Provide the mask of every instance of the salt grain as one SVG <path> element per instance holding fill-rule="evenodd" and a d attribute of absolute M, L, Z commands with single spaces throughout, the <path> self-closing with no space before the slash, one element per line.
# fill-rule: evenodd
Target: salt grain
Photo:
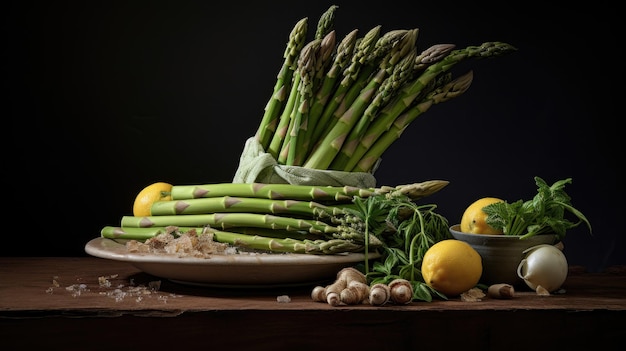
<path fill-rule="evenodd" d="M 277 302 L 280 303 L 287 303 L 291 302 L 291 300 L 289 296 L 287 295 L 282 295 L 277 297 Z"/>
<path fill-rule="evenodd" d="M 486 296 L 484 292 L 481 289 L 477 288 L 473 288 L 461 294 L 461 301 L 468 302 L 477 302 L 482 301 L 482 298 Z"/>
<path fill-rule="evenodd" d="M 214 241 L 214 236 L 212 232 L 206 232 L 198 235 L 194 229 L 176 236 L 171 233 L 161 233 L 154 237 L 148 239 L 142 243 L 135 240 L 130 240 L 126 242 L 126 248 L 129 252 L 138 253 L 147 253 L 173 255 L 181 257 L 187 257 L 208 258 L 214 254 L 231 254 L 236 252 L 227 244 Z"/>
<path fill-rule="evenodd" d="M 89 290 L 86 284 L 72 284 L 74 285 L 67 286 L 65 289 L 70 292 L 73 297 L 75 297 L 79 296 L 84 292 L 88 292 Z"/>
<path fill-rule="evenodd" d="M 168 298 L 173 298 L 182 297 L 182 295 L 169 294 L 168 296 L 158 294 L 161 287 L 161 280 L 150 281 L 147 286 L 143 285 L 139 285 L 135 286 L 135 282 L 132 278 L 128 281 L 131 283 L 127 286 L 121 283 L 117 284 L 115 288 L 112 288 L 113 285 L 109 279 L 118 278 L 117 274 L 113 275 L 98 277 L 98 286 L 99 288 L 98 295 L 113 299 L 117 302 L 121 302 L 127 298 L 134 298 L 137 303 L 143 302 L 145 298 L 151 298 L 153 294 L 157 294 L 157 298 L 167 304 Z M 78 297 L 85 293 L 90 291 L 89 286 L 83 282 L 79 284 L 73 284 L 65 287 L 65 290 L 69 292 L 72 297 Z M 53 294 L 55 289 L 61 286 L 57 280 L 59 278 L 55 276 L 52 281 L 52 285 L 46 289 L 46 294 Z"/>

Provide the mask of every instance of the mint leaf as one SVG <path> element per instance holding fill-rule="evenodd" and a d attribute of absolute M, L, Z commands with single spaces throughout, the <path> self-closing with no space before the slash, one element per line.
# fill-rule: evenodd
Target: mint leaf
<path fill-rule="evenodd" d="M 582 223 L 586 224 L 590 232 L 592 231 L 590 223 L 583 214 L 572 206 L 570 196 L 564 191 L 565 185 L 573 182 L 571 178 L 560 180 L 549 186 L 541 177 L 534 177 L 537 187 L 537 193 L 532 199 L 527 201 L 519 200 L 513 203 L 501 202 L 491 204 L 484 207 L 483 211 L 487 214 L 486 223 L 496 229 L 502 230 L 505 235 L 511 235 L 520 236 L 521 239 L 540 234 L 556 234 L 560 241 L 565 237 L 567 230 L 576 227 Z M 573 215 L 578 220 L 574 222 L 565 217 L 568 213 Z"/>

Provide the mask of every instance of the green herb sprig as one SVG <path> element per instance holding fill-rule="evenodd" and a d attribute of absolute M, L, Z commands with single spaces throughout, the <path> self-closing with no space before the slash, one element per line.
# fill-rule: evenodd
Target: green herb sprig
<path fill-rule="evenodd" d="M 482 210 L 487 214 L 486 223 L 494 228 L 502 230 L 505 235 L 518 236 L 523 239 L 540 234 L 556 234 L 560 241 L 565 237 L 567 230 L 577 227 L 582 223 L 586 224 L 590 232 L 592 231 L 591 224 L 582 212 L 572 206 L 570 197 L 564 190 L 565 185 L 572 182 L 571 178 L 560 180 L 549 186 L 542 178 L 535 176 L 534 180 L 538 187 L 537 192 L 533 199 L 525 201 L 521 200 L 511 203 L 505 201 L 495 203 L 485 206 Z M 567 213 L 573 214 L 577 221 L 572 221 L 565 217 Z"/>
<path fill-rule="evenodd" d="M 386 195 L 372 196 L 366 199 L 355 198 L 356 207 L 366 223 L 368 232 L 380 239 L 383 243 L 381 259 L 374 261 L 371 266 L 366 262 L 363 270 L 370 284 L 380 283 L 387 284 L 397 278 L 407 279 L 412 285 L 414 293 L 413 300 L 419 300 L 429 302 L 435 297 L 446 299 L 446 297 L 428 286 L 424 281 L 420 269 L 424 254 L 434 244 L 442 240 L 451 238 L 448 220 L 443 216 L 436 212 L 437 206 L 433 204 L 417 204 L 407 196 L 400 195 L 392 196 Z"/>

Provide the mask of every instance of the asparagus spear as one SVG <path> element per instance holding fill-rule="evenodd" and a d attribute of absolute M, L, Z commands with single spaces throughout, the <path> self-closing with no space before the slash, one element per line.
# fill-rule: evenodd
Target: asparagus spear
<path fill-rule="evenodd" d="M 392 122 L 393 115 L 385 115 L 383 116 L 378 116 L 369 127 L 364 136 L 361 137 L 356 148 L 344 165 L 343 170 L 346 171 L 353 171 L 356 167 L 357 163 L 362 160 L 364 155 L 380 137 L 380 136 L 390 129 Z M 451 74 L 446 74 L 438 77 L 429 83 L 413 100 L 410 106 L 407 110 L 412 110 L 414 106 L 421 102 L 423 98 L 433 91 L 437 87 L 441 87 L 453 80 Z M 367 161 L 369 162 L 373 162 L 370 166 L 370 171 L 373 170 L 374 165 L 378 160 L 378 159 Z M 410 111 L 407 113 L 414 113 L 417 111 Z M 401 118 L 401 115 L 395 119 Z M 383 152 L 386 150 L 379 150 Z"/>
<path fill-rule="evenodd" d="M 470 87 L 473 77 L 473 72 L 471 71 L 466 74 L 439 88 L 430 93 L 427 97 L 410 109 L 396 118 L 396 119 L 389 129 L 383 133 L 363 155 L 352 170 L 358 172 L 369 171 L 387 148 L 396 140 L 397 140 L 410 123 L 420 115 L 428 110 L 432 105 L 447 101 L 464 93 Z"/>
<path fill-rule="evenodd" d="M 315 58 L 315 64 L 312 89 L 314 93 L 318 90 L 324 78 L 326 72 L 329 67 L 333 61 L 333 57 L 335 53 L 336 47 L 336 31 L 332 31 L 322 38 L 319 50 Z"/>
<path fill-rule="evenodd" d="M 314 130 L 312 137 L 312 141 L 318 141 L 328 127 L 332 116 L 344 99 L 346 94 L 356 79 L 362 65 L 369 58 L 371 58 L 370 53 L 373 51 L 380 36 L 381 26 L 376 26 L 366 33 L 364 37 L 357 41 L 355 49 L 351 59 L 351 63 L 344 71 L 341 79 L 339 85 L 326 105 L 318 123 L 319 127 Z"/>
<path fill-rule="evenodd" d="M 447 185 L 449 181 L 437 180 L 429 180 L 427 181 L 405 185 L 399 185 L 395 187 L 385 186 L 367 189 L 347 186 L 340 187 L 285 184 L 241 183 L 221 183 L 194 185 L 174 185 L 171 190 L 172 200 L 182 200 L 199 198 L 222 197 L 226 196 L 275 199 L 327 201 L 334 203 L 351 203 L 354 197 L 366 198 L 374 194 L 393 194 L 404 189 L 417 189 L 410 192 L 409 196 L 416 200 L 431 195 Z"/>
<path fill-rule="evenodd" d="M 286 108 L 279 118 L 274 119 L 274 132 L 280 135 L 268 136 L 261 145 L 272 154 L 281 163 L 292 163 L 293 159 L 287 160 L 289 157 L 289 145 L 291 145 L 289 132 L 290 124 L 297 122 L 303 117 L 297 116 L 298 110 L 308 110 L 308 101 L 302 101 L 302 90 L 304 87 L 300 84 L 306 84 L 309 90 L 314 88 L 309 82 L 302 82 L 301 77 L 293 81 L 294 87 L 287 98 Z M 314 42 L 323 41 L 324 50 L 324 54 L 329 50 L 331 54 L 334 47 L 334 32 L 332 29 L 334 25 L 334 14 L 338 6 L 331 6 L 321 17 L 318 23 Z M 323 71 L 325 64 L 322 60 L 317 60 L 315 69 Z M 293 75 L 293 70 L 298 69 L 295 65 L 295 57 L 291 57 L 292 77 Z M 305 46 L 303 41 L 300 49 L 298 53 L 300 56 Z M 286 94 L 287 89 L 281 89 Z M 310 43 L 307 45 L 313 45 L 316 43 Z M 291 152 L 295 154 L 295 149 Z M 293 130 L 291 133 L 296 134 Z"/>
<path fill-rule="evenodd" d="M 452 47 L 448 45 L 433 47 L 432 57 L 441 59 L 433 63 L 422 62 L 421 64 L 416 62 L 417 67 L 423 67 L 423 64 L 428 64 L 425 70 L 414 80 L 406 84 L 392 101 L 383 107 L 376 119 L 368 129 L 361 141 L 350 162 L 354 164 L 355 161 L 360 162 L 362 155 L 371 148 L 374 143 L 385 131 L 389 129 L 398 116 L 413 105 L 429 88 L 432 88 L 432 82 L 459 62 L 469 58 L 482 58 L 502 55 L 517 50 L 509 44 L 498 42 L 486 42 L 479 46 L 469 46 L 463 49 L 452 50 L 446 55 L 444 53 Z M 369 160 L 368 163 L 370 168 L 375 160 Z M 362 168 L 353 167 L 353 170 Z"/>
<path fill-rule="evenodd" d="M 500 42 L 486 42 L 479 46 L 469 46 L 463 49 L 453 50 L 441 60 L 427 67 L 425 71 L 415 80 L 408 84 L 390 104 L 388 109 L 386 108 L 382 113 L 393 117 L 392 121 L 409 106 L 422 90 L 426 88 L 431 81 L 444 72 L 449 71 L 452 67 L 466 59 L 473 58 L 484 58 L 503 55 L 512 51 L 517 50 L 509 44 Z"/>
<path fill-rule="evenodd" d="M 288 237 L 284 238 L 279 238 L 256 235 L 251 235 L 228 231 L 218 230 L 213 228 L 201 227 L 196 228 L 182 227 L 173 232 L 164 228 L 159 228 L 156 230 L 150 230 L 153 228 L 118 228 L 109 226 L 104 228 L 101 232 L 102 237 L 118 240 L 131 240 L 144 241 L 164 233 L 179 234 L 191 231 L 197 232 L 200 230 L 211 232 L 215 241 L 251 250 L 265 250 L 278 253 L 323 254 L 336 254 L 354 252 L 363 252 L 366 247 L 361 243 L 355 242 L 345 239 L 296 239 Z M 375 241 L 368 246 L 370 250 L 382 246 L 381 241 Z"/>
<path fill-rule="evenodd" d="M 415 77 L 425 69 L 432 64 L 440 61 L 446 56 L 455 48 L 455 44 L 434 44 L 423 51 L 415 58 L 415 62 L 413 72 L 413 76 Z"/>
<path fill-rule="evenodd" d="M 276 229 L 248 227 L 233 227 L 228 229 L 228 232 L 246 235 L 249 236 L 260 236 L 270 238 L 284 239 L 309 240 L 321 242 L 321 241 L 336 240 L 346 240 L 359 245 L 364 244 L 366 240 L 372 243 L 370 248 L 381 247 L 383 242 L 373 234 L 366 237 L 363 227 L 360 231 L 353 230 L 332 234 L 332 237 L 321 235 L 317 235 L 304 231 L 300 231 Z"/>
<path fill-rule="evenodd" d="M 278 160 L 285 141 L 286 140 L 290 122 L 292 118 L 292 114 L 295 113 L 294 106 L 295 108 L 299 96 L 298 92 L 301 76 L 298 74 L 293 74 L 293 81 L 291 85 L 291 91 L 287 102 L 280 116 L 276 130 L 272 136 L 270 144 L 267 150 L 276 160 Z M 286 155 L 282 157 L 286 159 Z"/>
<path fill-rule="evenodd" d="M 122 216 L 121 227 L 127 231 L 131 228 L 172 227 L 205 227 L 218 228 L 222 230 L 228 230 L 232 228 L 251 228 L 276 229 L 294 232 L 294 235 L 301 235 L 306 232 L 322 236 L 326 239 L 335 239 L 350 240 L 354 242 L 363 243 L 365 239 L 364 224 L 354 211 L 354 215 L 336 216 L 337 225 L 315 220 L 255 213 L 222 213 L 191 215 L 150 216 L 146 217 Z M 380 242 L 378 238 L 372 237 L 367 240 L 373 242 Z"/>
<path fill-rule="evenodd" d="M 340 99 L 335 98 L 336 104 L 330 104 L 324 111 L 322 128 L 314 133 L 314 138 L 317 142 L 321 136 L 329 134 L 338 121 L 346 111 L 358 97 L 371 79 L 377 67 L 386 71 L 384 75 L 390 72 L 392 67 L 405 55 L 410 48 L 406 43 L 412 41 L 414 46 L 415 39 L 412 35 L 417 35 L 417 30 L 412 31 L 404 30 L 395 30 L 384 33 L 382 36 L 379 36 L 372 50 L 356 61 L 359 65 L 355 66 L 355 61 L 344 73 L 344 78 L 340 87 L 335 93 Z"/>
<path fill-rule="evenodd" d="M 301 104 L 297 111 L 300 122 L 296 125 L 299 129 L 295 134 L 296 138 L 295 143 L 295 148 L 290 148 L 289 152 L 288 165 L 301 165 L 305 156 L 308 152 L 311 132 L 309 117 L 310 105 L 313 101 L 313 92 L 317 90 L 319 85 L 323 79 L 324 73 L 329 63 L 335 48 L 335 32 L 331 30 L 321 41 L 319 47 L 313 53 L 312 57 L 304 57 L 305 63 L 301 63 L 309 81 L 308 83 L 303 81 L 303 90 L 300 94 L 302 98 Z"/>
<path fill-rule="evenodd" d="M 311 240 L 315 240 L 324 239 L 324 236 L 310 233 L 307 231 L 300 231 L 277 229 L 266 228 L 250 227 L 234 227 L 227 230 L 230 232 L 249 235 L 252 236 L 261 236 L 273 238 L 278 238 L 282 239 L 289 238 L 296 238 L 299 240 L 307 239 Z"/>
<path fill-rule="evenodd" d="M 305 230 L 318 235 L 336 233 L 349 229 L 332 225 L 322 221 L 255 213 L 213 213 L 211 214 L 181 215 L 153 216 L 142 217 L 128 216 L 123 216 L 121 222 L 121 227 L 135 227 L 139 228 L 172 226 L 193 227 L 209 226 L 222 229 L 227 229 L 233 227 L 253 227 L 292 230 L 296 231 Z"/>
<path fill-rule="evenodd" d="M 301 128 L 302 117 L 308 113 L 309 99 L 312 94 L 313 84 L 313 80 L 315 65 L 315 60 L 321 45 L 322 39 L 317 39 L 310 42 L 304 46 L 298 61 L 298 67 L 296 74 L 300 76 L 300 80 L 297 93 L 296 108 L 292 112 L 289 124 L 289 132 L 286 139 L 283 142 L 282 149 L 279 155 L 278 162 L 283 164 L 294 165 L 295 156 L 297 150 L 298 134 Z"/>
<path fill-rule="evenodd" d="M 396 46 L 392 45 L 391 49 L 385 56 L 379 66 L 378 72 L 371 78 L 366 86 L 346 111 L 342 115 L 329 132 L 324 137 L 318 147 L 311 154 L 304 164 L 304 167 L 318 169 L 328 169 L 336 155 L 338 153 L 351 130 L 361 117 L 363 113 L 370 103 L 373 96 L 376 91 L 395 64 L 414 49 L 417 36 L 417 30 L 411 30 L 409 31 L 401 31 L 402 35 Z"/>
<path fill-rule="evenodd" d="M 336 122 L 347 110 L 360 94 L 362 89 L 368 84 L 377 67 L 384 68 L 389 61 L 381 59 L 386 55 L 390 55 L 397 42 L 401 41 L 407 31 L 405 30 L 394 30 L 379 36 L 372 50 L 354 62 L 346 69 L 345 76 L 341 83 L 347 85 L 347 90 L 341 94 L 341 98 L 330 117 L 330 121 L 327 120 L 323 135 L 330 131 Z M 324 112 L 328 114 L 329 110 Z"/>
<path fill-rule="evenodd" d="M 393 30 L 385 33 L 378 39 L 374 48 L 363 62 L 353 83 L 335 111 L 334 116 L 339 119 L 345 111 L 349 108 L 375 73 L 377 69 L 385 71 L 385 76 L 391 74 L 396 64 L 414 49 L 415 43 L 417 38 L 418 30 Z"/>
<path fill-rule="evenodd" d="M 296 68 L 296 59 L 305 43 L 308 21 L 306 17 L 296 23 L 289 36 L 289 40 L 283 55 L 284 61 L 282 66 L 277 76 L 277 80 L 274 87 L 272 95 L 266 106 L 263 117 L 256 134 L 257 139 L 265 149 L 267 149 L 273 133 L 278 123 L 277 117 L 280 113 L 289 90 L 289 85 L 292 79 L 293 72 Z"/>
<path fill-rule="evenodd" d="M 164 233 L 169 233 L 167 227 L 141 228 L 135 228 L 133 227 L 127 228 L 111 226 L 106 226 L 101 229 L 101 237 L 107 238 L 115 240 L 115 239 L 132 240 L 144 241 L 148 239 Z M 180 228 L 185 231 L 184 228 Z"/>
<path fill-rule="evenodd" d="M 179 235 L 193 231 L 197 232 L 205 228 L 200 226 L 186 227 L 173 226 L 141 228 L 133 227 L 126 227 L 104 226 L 101 231 L 101 236 L 110 239 L 118 239 L 143 241 L 161 234 L 168 233 L 175 235 Z M 316 240 L 324 239 L 324 236 L 320 235 L 312 234 L 307 231 L 301 231 L 278 229 L 251 227 L 233 227 L 228 230 L 234 233 L 244 234 L 250 236 L 262 236 L 282 239 L 289 238 L 301 240 L 303 239 Z"/>
<path fill-rule="evenodd" d="M 203 214 L 213 213 L 242 212 L 252 213 L 283 214 L 302 216 L 312 218 L 325 218 L 344 214 L 348 213 L 345 209 L 339 205 L 335 206 L 328 206 L 314 201 L 286 200 L 224 196 L 225 197 L 204 198 L 180 200 L 162 201 L 155 202 L 151 207 L 151 216 L 172 215 Z"/>
<path fill-rule="evenodd" d="M 423 198 L 423 197 L 434 193 L 440 190 L 449 184 L 449 181 L 435 180 L 424 181 L 424 182 L 401 185 L 398 185 L 394 187 L 388 186 L 383 186 L 378 189 L 377 194 L 385 194 L 387 198 L 406 197 L 413 201 Z"/>
<path fill-rule="evenodd" d="M 413 50 L 403 58 L 394 68 L 392 74 L 383 81 L 376 94 L 348 135 L 339 152 L 335 157 L 329 167 L 330 169 L 350 171 L 353 167 L 350 162 L 355 151 L 361 139 L 366 132 L 367 128 L 375 118 L 380 108 L 390 100 L 407 80 L 412 72 L 414 60 L 417 53 Z"/>
<path fill-rule="evenodd" d="M 337 239 L 325 240 L 299 240 L 288 238 L 282 239 L 270 238 L 259 236 L 252 236 L 231 232 L 216 230 L 212 230 L 215 240 L 219 242 L 226 243 L 250 249 L 267 250 L 275 252 L 310 254 L 335 254 L 351 252 L 363 252 L 366 247 L 362 244 L 352 242 L 348 240 Z M 375 247 L 374 244 L 369 247 Z"/>
<path fill-rule="evenodd" d="M 309 139 L 316 140 L 313 135 L 316 135 L 316 129 L 321 127 L 317 125 L 322 125 L 326 122 L 319 120 L 329 99 L 336 89 L 338 78 L 342 72 L 350 62 L 356 44 L 358 30 L 355 29 L 346 35 L 338 45 L 334 56 L 334 60 L 327 71 L 319 88 L 316 92 L 309 113 L 308 129 L 310 133 Z"/>
<path fill-rule="evenodd" d="M 333 30 L 334 26 L 335 13 L 338 8 L 338 5 L 331 5 L 321 16 L 318 22 L 315 35 L 315 39 L 321 39 Z"/>

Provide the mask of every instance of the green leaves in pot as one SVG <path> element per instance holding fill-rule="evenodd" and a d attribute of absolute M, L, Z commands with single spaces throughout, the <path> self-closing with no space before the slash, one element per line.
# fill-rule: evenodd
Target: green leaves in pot
<path fill-rule="evenodd" d="M 572 206 L 571 199 L 564 189 L 566 184 L 573 182 L 571 178 L 560 180 L 549 186 L 542 178 L 535 176 L 535 182 L 538 187 L 537 192 L 533 199 L 527 201 L 519 200 L 513 203 L 503 202 L 494 203 L 486 206 L 482 210 L 488 215 L 485 222 L 494 228 L 503 230 L 504 235 L 518 236 L 523 239 L 540 234 L 556 234 L 560 241 L 564 238 L 567 230 L 577 227 L 582 223 L 586 224 L 590 232 L 592 231 L 590 223 L 583 213 Z M 573 220 L 566 218 L 568 212 Z"/>

